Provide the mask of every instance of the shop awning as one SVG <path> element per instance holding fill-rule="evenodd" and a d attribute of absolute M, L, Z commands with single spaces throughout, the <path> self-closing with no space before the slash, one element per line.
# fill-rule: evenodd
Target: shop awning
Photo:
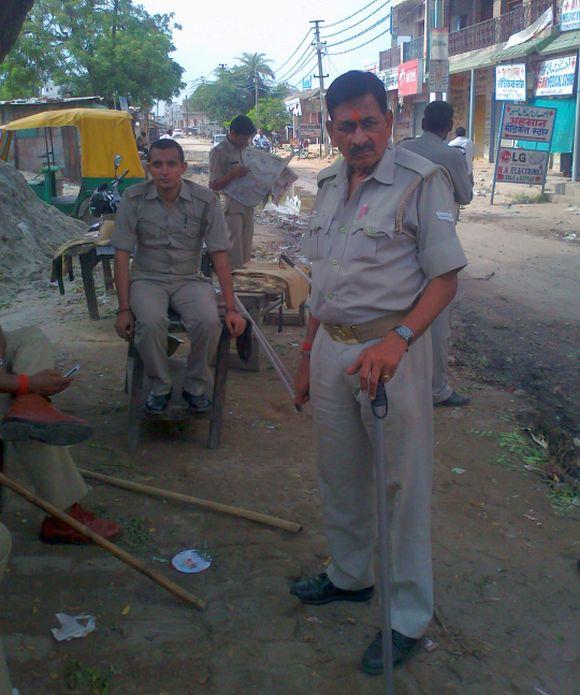
<path fill-rule="evenodd" d="M 541 52 L 541 49 L 548 45 L 553 40 L 551 35 L 547 37 L 538 37 L 517 45 L 498 51 L 495 57 L 494 63 L 500 63 L 519 59 L 536 52 Z"/>
<path fill-rule="evenodd" d="M 557 53 L 580 48 L 580 30 L 574 31 L 567 31 L 554 38 L 545 46 L 538 50 L 538 53 L 543 54 L 548 54 Z"/>
<path fill-rule="evenodd" d="M 477 55 L 470 55 L 455 61 L 451 58 L 450 60 L 449 71 L 452 74 L 464 72 L 479 68 L 488 67 L 496 63 L 495 56 L 499 51 L 491 51 L 484 55 L 481 55 L 481 52 L 477 52 Z"/>

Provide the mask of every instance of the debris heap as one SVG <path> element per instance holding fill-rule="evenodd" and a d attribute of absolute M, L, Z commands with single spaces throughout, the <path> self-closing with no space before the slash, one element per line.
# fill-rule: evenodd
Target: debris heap
<path fill-rule="evenodd" d="M 50 275 L 50 268 L 53 252 L 66 240 L 83 234 L 87 228 L 85 224 L 62 213 L 55 208 L 42 202 L 29 186 L 23 176 L 11 166 L 0 160 L 0 297 L 5 300 L 38 280 L 47 281 Z"/>

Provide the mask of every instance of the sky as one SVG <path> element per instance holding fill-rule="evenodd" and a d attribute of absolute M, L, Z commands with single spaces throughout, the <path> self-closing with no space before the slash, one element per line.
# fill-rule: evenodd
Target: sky
<path fill-rule="evenodd" d="M 201 77 L 212 80 L 212 73 L 221 62 L 232 67 L 243 52 L 262 52 L 270 59 L 277 78 L 283 77 L 302 55 L 309 42 L 305 42 L 291 61 L 282 66 L 302 41 L 310 27 L 309 20 L 320 19 L 329 24 L 347 17 L 372 1 L 368 0 L 302 0 L 275 3 L 270 0 L 251 0 L 247 2 L 193 2 L 189 0 L 136 0 L 151 13 L 175 13 L 175 21 L 183 26 L 182 31 L 174 31 L 174 40 L 177 50 L 173 55 L 174 59 L 185 68 L 184 80 L 189 85 L 182 96 L 190 94 L 193 89 L 193 82 Z M 389 46 L 389 37 L 387 33 L 363 48 L 343 55 L 324 58 L 324 74 L 330 73 L 330 79 L 350 69 L 360 69 L 378 61 L 378 53 Z M 356 27 L 327 40 L 328 44 L 353 36 L 386 16 L 389 8 L 384 8 Z M 329 49 L 329 53 L 353 48 L 371 39 L 388 27 L 382 23 L 359 38 Z M 327 34 L 346 29 L 379 8 L 386 0 L 377 0 L 364 11 L 347 21 L 327 30 Z M 315 61 L 314 57 L 288 82 L 298 85 L 303 76 L 317 74 L 317 69 L 307 70 Z"/>

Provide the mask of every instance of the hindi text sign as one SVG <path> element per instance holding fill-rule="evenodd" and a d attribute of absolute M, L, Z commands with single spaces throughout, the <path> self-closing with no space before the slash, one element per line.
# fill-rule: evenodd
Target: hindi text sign
<path fill-rule="evenodd" d="M 580 28 L 580 0 L 564 0 L 561 11 L 560 22 L 560 27 L 561 31 L 575 30 Z"/>
<path fill-rule="evenodd" d="M 506 104 L 500 138 L 510 140 L 526 140 L 547 143 L 551 141 L 554 124 L 556 109 L 540 107 L 524 104 Z"/>
<path fill-rule="evenodd" d="M 574 86 L 576 73 L 577 57 L 577 53 L 572 55 L 564 56 L 543 61 L 539 64 L 536 79 L 536 96 L 545 96 L 570 95 L 574 94 Z"/>
<path fill-rule="evenodd" d="M 496 101 L 526 101 L 526 64 L 510 64 L 508 65 L 496 65 Z"/>

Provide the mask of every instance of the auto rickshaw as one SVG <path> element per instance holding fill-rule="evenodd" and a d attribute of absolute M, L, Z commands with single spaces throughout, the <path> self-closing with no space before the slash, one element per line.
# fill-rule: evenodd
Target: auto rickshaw
<path fill-rule="evenodd" d="M 6 161 L 14 161 L 16 168 L 37 171 L 35 159 L 43 159 L 43 165 L 35 178 L 28 183 L 45 203 L 53 205 L 66 214 L 85 220 L 90 218 L 89 205 L 90 196 L 100 184 L 107 183 L 116 176 L 119 165 L 128 172 L 121 182 L 120 190 L 146 179 L 136 144 L 130 114 L 120 111 L 97 108 L 77 108 L 42 112 L 0 126 L 0 158 Z M 78 194 L 70 195 L 59 195 L 57 172 L 68 169 L 69 178 L 80 178 Z M 28 162 L 28 167 L 19 165 Z M 60 129 L 57 136 L 55 129 Z"/>

